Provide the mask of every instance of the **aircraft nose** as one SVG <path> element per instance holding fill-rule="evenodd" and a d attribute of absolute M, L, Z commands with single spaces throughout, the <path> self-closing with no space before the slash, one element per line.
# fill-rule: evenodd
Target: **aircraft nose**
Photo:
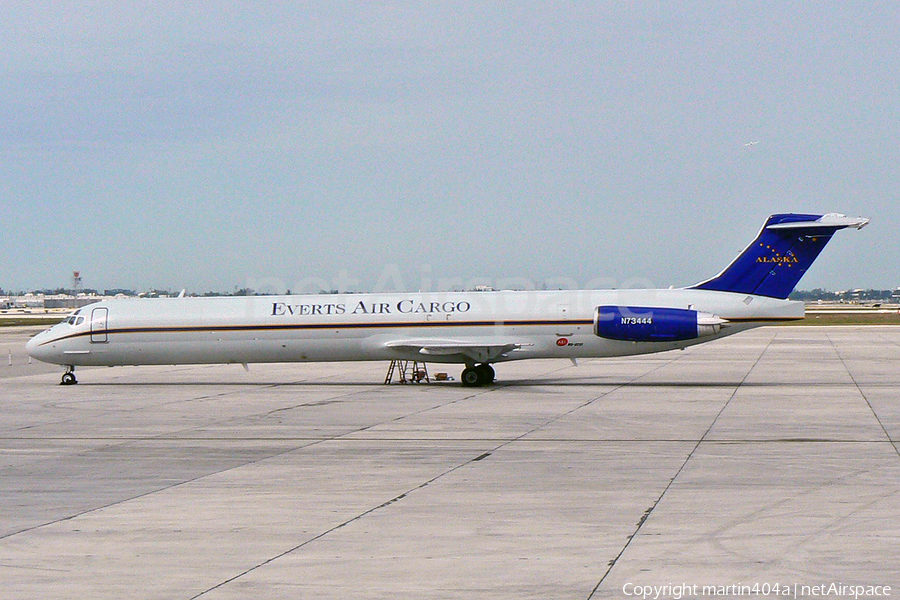
<path fill-rule="evenodd" d="M 45 362 L 51 362 L 49 359 L 53 352 L 49 345 L 42 345 L 49 339 L 49 330 L 40 333 L 31 338 L 26 344 L 25 348 L 28 355 L 37 360 Z"/>
<path fill-rule="evenodd" d="M 30 339 L 26 344 L 25 348 L 28 355 L 32 357 L 32 358 L 36 358 L 35 353 L 37 346 L 37 338 L 41 335 L 39 334 Z"/>

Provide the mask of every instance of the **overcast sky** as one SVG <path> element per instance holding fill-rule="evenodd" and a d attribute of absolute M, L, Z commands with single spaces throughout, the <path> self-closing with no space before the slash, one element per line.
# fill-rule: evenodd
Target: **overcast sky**
<path fill-rule="evenodd" d="M 836 212 L 873 218 L 866 230 L 839 233 L 800 284 L 800 289 L 899 286 L 900 158 L 900 5 L 893 2 L 646 2 L 264 2 L 0 2 L 0 198 L 3 248 L 0 287 L 13 290 L 70 285 L 71 271 L 81 270 L 85 287 L 170 288 L 200 292 L 245 287 L 303 288 L 324 283 L 351 289 L 436 287 L 439 282 L 606 282 L 612 285 L 686 286 L 716 274 L 753 238 L 767 215 L 776 212 Z"/>

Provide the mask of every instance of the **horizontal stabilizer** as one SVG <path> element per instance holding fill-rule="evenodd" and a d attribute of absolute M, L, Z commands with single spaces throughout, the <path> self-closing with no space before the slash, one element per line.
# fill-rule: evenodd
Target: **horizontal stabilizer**
<path fill-rule="evenodd" d="M 861 229 L 869 223 L 869 219 L 858 217 L 855 218 L 835 213 L 830 213 L 813 220 L 789 221 L 767 225 L 766 229 L 773 230 L 790 229 L 843 228 L 850 228 Z"/>

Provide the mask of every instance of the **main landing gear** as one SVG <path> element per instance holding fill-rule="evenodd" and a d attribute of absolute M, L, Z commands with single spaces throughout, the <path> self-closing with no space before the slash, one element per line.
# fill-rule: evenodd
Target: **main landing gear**
<path fill-rule="evenodd" d="M 78 383 L 74 373 L 74 366 L 67 366 L 67 370 L 62 376 L 60 385 L 73 385 Z"/>
<path fill-rule="evenodd" d="M 461 380 L 463 385 L 469 387 L 488 385 L 494 381 L 495 377 L 494 369 L 488 363 L 484 363 L 476 366 L 469 366 L 462 371 Z"/>

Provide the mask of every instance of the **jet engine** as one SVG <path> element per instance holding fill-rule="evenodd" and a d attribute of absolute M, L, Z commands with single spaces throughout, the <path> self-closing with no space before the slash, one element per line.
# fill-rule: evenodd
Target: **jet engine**
<path fill-rule="evenodd" d="M 594 331 L 597 336 L 614 340 L 640 342 L 667 342 L 689 340 L 714 335 L 720 332 L 722 324 L 727 322 L 716 315 L 689 309 L 653 307 L 618 306 L 600 306 L 595 309 Z"/>

